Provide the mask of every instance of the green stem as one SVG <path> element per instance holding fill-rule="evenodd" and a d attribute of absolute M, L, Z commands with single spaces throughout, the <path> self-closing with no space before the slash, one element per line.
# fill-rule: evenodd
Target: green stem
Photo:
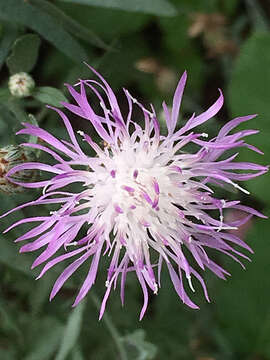
<path fill-rule="evenodd" d="M 37 117 L 37 120 L 39 124 L 40 124 L 47 114 L 48 110 L 48 108 L 44 107 L 43 107 L 39 113 L 38 113 L 36 117 Z"/>
<path fill-rule="evenodd" d="M 108 329 L 112 337 L 119 352 L 120 360 L 128 360 L 127 354 L 125 349 L 121 340 L 121 337 L 116 328 L 111 320 L 109 315 L 106 312 L 103 316 L 103 318 L 104 322 Z M 95 293 L 91 290 L 90 296 L 96 308 L 99 310 L 101 305 L 99 300 Z"/>

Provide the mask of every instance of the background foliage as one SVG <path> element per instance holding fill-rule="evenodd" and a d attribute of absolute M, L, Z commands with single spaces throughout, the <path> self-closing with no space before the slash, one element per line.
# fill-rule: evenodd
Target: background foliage
<path fill-rule="evenodd" d="M 91 76 L 88 69 L 82 62 L 86 61 L 98 69 L 121 97 L 121 87 L 129 88 L 132 94 L 146 103 L 152 102 L 159 113 L 163 98 L 170 103 L 175 84 L 183 71 L 188 69 L 189 77 L 183 105 L 183 117 L 206 108 L 217 98 L 219 87 L 225 92 L 225 106 L 218 117 L 202 131 L 211 133 L 235 115 L 260 114 L 250 125 L 261 130 L 259 135 L 252 136 L 251 143 L 265 151 L 265 158 L 247 150 L 239 154 L 242 159 L 268 164 L 270 157 L 270 65 L 270 6 L 267 0 L 55 0 L 1 0 L 0 5 L 0 147 L 21 142 L 13 135 L 30 113 L 34 115 L 31 119 L 55 134 L 63 136 L 63 126 L 54 113 L 44 107 L 45 102 L 57 106 L 66 97 L 63 82 L 75 83 L 76 79 Z M 33 255 L 19 255 L 17 246 L 12 242 L 17 236 L 18 229 L 1 236 L 0 261 L 1 276 L 0 295 L 0 360 L 40 360 L 127 359 L 132 360 L 165 359 L 228 360 L 232 359 L 265 360 L 270 359 L 270 337 L 269 280 L 270 264 L 269 221 L 253 219 L 242 231 L 242 235 L 255 251 L 252 261 L 244 272 L 239 266 L 224 258 L 218 260 L 234 275 L 226 283 L 206 273 L 212 303 L 206 304 L 200 292 L 195 294 L 201 307 L 200 311 L 188 310 L 178 299 L 168 279 L 168 274 L 163 274 L 163 285 L 157 297 L 152 297 L 149 309 L 143 321 L 139 323 L 138 314 L 142 299 L 139 287 L 132 276 L 128 279 L 126 306 L 121 310 L 118 294 L 112 294 L 105 317 L 98 323 L 99 297 L 103 294 L 105 263 L 94 291 L 78 308 L 71 309 L 72 299 L 84 271 L 75 275 L 53 302 L 49 304 L 48 297 L 52 284 L 61 266 L 36 283 L 33 278 L 37 273 L 30 270 Z M 245 184 L 251 192 L 250 196 L 238 194 L 246 204 L 252 205 L 270 215 L 269 174 Z M 7 86 L 9 76 L 20 71 L 30 72 L 37 86 L 32 96 L 22 101 L 10 96 Z M 0 194 L 1 212 L 38 195 L 33 190 L 15 196 Z M 29 209 L 1 220 L 1 231 L 17 219 L 30 215 Z M 82 129 L 81 120 L 72 119 L 75 129 Z"/>

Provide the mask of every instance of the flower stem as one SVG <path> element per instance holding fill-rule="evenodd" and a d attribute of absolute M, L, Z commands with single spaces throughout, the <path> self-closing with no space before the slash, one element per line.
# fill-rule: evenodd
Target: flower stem
<path fill-rule="evenodd" d="M 110 317 L 106 312 L 103 316 L 103 318 L 104 322 L 108 329 L 112 337 L 119 352 L 119 359 L 122 360 L 128 360 L 127 354 L 123 344 L 121 340 L 121 337 L 118 331 L 114 325 Z M 101 305 L 99 300 L 96 294 L 91 290 L 90 296 L 96 308 L 99 310 Z"/>

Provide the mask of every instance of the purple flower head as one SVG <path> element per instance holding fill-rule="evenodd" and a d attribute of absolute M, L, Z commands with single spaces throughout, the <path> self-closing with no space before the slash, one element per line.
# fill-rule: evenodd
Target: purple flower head
<path fill-rule="evenodd" d="M 230 274 L 208 256 L 207 249 L 212 248 L 229 256 L 241 264 L 240 258 L 249 258 L 234 248 L 235 244 L 252 252 L 247 244 L 229 231 L 240 226 L 253 215 L 265 217 L 257 211 L 238 202 L 215 198 L 214 186 L 227 184 L 245 193 L 249 192 L 237 183 L 266 173 L 267 167 L 248 162 L 235 162 L 236 154 L 226 156 L 226 151 L 241 147 L 247 147 L 254 151 L 261 152 L 244 141 L 243 137 L 256 133 L 255 129 L 230 133 L 238 124 L 253 119 L 255 115 L 236 118 L 223 126 L 215 138 L 207 139 L 207 134 L 195 132 L 195 128 L 215 116 L 223 105 L 223 96 L 221 92 L 216 102 L 207 110 L 199 115 L 193 115 L 181 129 L 176 129 L 179 112 L 187 76 L 185 72 L 179 82 L 173 98 L 172 111 L 163 102 L 163 108 L 167 126 L 167 135 L 161 135 L 159 123 L 153 106 L 148 110 L 124 89 L 128 107 L 127 116 L 123 116 L 115 95 L 110 86 L 92 67 L 99 80 L 81 80 L 74 87 L 66 85 L 76 104 L 62 103 L 66 109 L 77 116 L 90 121 L 102 141 L 95 142 L 88 134 L 77 131 L 92 150 L 88 153 L 83 153 L 67 116 L 59 109 L 54 109 L 60 116 L 67 130 L 70 141 L 59 140 L 43 129 L 27 123 L 18 133 L 35 136 L 42 140 L 42 144 L 22 144 L 46 152 L 54 159 L 55 165 L 33 162 L 17 165 L 10 170 L 7 176 L 13 183 L 30 188 L 42 188 L 42 194 L 38 199 L 19 206 L 6 214 L 28 206 L 47 204 L 59 204 L 58 209 L 45 216 L 25 218 L 11 225 L 6 231 L 24 223 L 34 223 L 34 227 L 18 238 L 17 242 L 34 239 L 21 247 L 21 252 L 28 252 L 44 248 L 31 267 L 45 264 L 38 278 L 42 277 L 53 266 L 68 259 L 72 260 L 55 282 L 50 297 L 54 298 L 68 278 L 86 261 L 89 265 L 89 270 L 73 305 L 77 305 L 88 293 L 96 279 L 101 255 L 110 257 L 104 296 L 100 311 L 100 319 L 103 315 L 109 294 L 119 280 L 121 299 L 123 305 L 126 277 L 130 271 L 135 272 L 143 292 L 144 301 L 140 315 L 140 320 L 146 311 L 149 290 L 156 294 L 161 286 L 160 274 L 163 264 L 167 267 L 175 290 L 183 302 L 191 308 L 197 308 L 184 289 L 188 286 L 194 292 L 193 280 L 197 279 L 202 286 L 206 299 L 209 300 L 205 284 L 201 274 L 207 268 L 223 279 Z M 35 169 L 51 173 L 51 179 L 35 182 L 17 182 L 12 176 L 18 171 Z M 229 222 L 224 221 L 224 209 L 235 209 L 243 211 L 248 215 L 243 219 Z M 100 109 L 96 111 L 86 97 L 86 88 L 97 98 Z M 135 120 L 132 113 L 135 106 L 142 111 L 143 127 Z M 78 182 L 82 191 L 75 193 L 67 191 L 65 186 Z M 196 144 L 197 151 L 191 154 L 184 151 L 188 143 Z M 87 233 L 82 239 L 77 236 L 83 226 L 87 226 Z M 187 249 L 194 259 L 192 266 L 186 258 Z M 91 151 L 96 153 L 91 157 Z"/>

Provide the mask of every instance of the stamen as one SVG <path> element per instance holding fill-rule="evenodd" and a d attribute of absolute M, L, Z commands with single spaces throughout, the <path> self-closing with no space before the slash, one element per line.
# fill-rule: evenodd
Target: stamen
<path fill-rule="evenodd" d="M 137 99 L 136 99 L 133 97 L 132 96 L 127 89 L 126 92 L 130 98 L 131 98 L 132 102 L 136 104 L 138 102 Z"/>
<path fill-rule="evenodd" d="M 122 208 L 117 204 L 115 204 L 114 207 L 115 211 L 120 214 L 124 213 L 123 212 Z"/>
<path fill-rule="evenodd" d="M 110 110 L 107 109 L 104 103 L 100 101 L 100 105 L 104 112 L 104 113 L 108 113 L 106 114 L 110 113 Z"/>
<path fill-rule="evenodd" d="M 157 207 L 159 200 L 159 196 L 156 196 L 153 203 L 152 208 L 156 209 L 155 208 Z"/>
<path fill-rule="evenodd" d="M 120 242 L 122 245 L 126 245 L 126 242 L 123 236 L 120 236 L 119 238 Z"/>
<path fill-rule="evenodd" d="M 121 187 L 121 188 L 130 193 L 136 192 L 135 191 L 135 189 L 131 187 L 124 185 L 122 186 Z"/>
<path fill-rule="evenodd" d="M 223 215 L 220 215 L 220 224 L 217 230 L 217 232 L 220 232 L 222 230 L 223 226 L 223 222 L 224 218 Z"/>
<path fill-rule="evenodd" d="M 66 252 L 67 251 L 67 247 L 71 246 L 75 246 L 79 243 L 76 241 L 66 244 L 64 244 L 64 248 Z"/>
<path fill-rule="evenodd" d="M 143 192 L 142 195 L 145 200 L 151 205 L 153 204 L 153 203 L 151 199 L 147 193 Z"/>
<path fill-rule="evenodd" d="M 249 195 L 250 193 L 250 192 L 243 188 L 239 185 L 235 183 L 233 183 L 233 186 L 243 192 Z"/>
<path fill-rule="evenodd" d="M 149 142 L 148 141 L 144 141 L 143 148 L 146 152 L 148 150 Z"/>
<path fill-rule="evenodd" d="M 188 281 L 190 289 L 194 292 L 195 292 L 195 289 L 194 288 L 191 280 L 191 276 L 190 275 L 186 277 Z"/>
<path fill-rule="evenodd" d="M 159 195 L 160 193 L 159 185 L 156 179 L 154 177 L 153 182 L 154 189 L 156 194 Z"/>
<path fill-rule="evenodd" d="M 149 223 L 144 220 L 142 220 L 140 221 L 143 226 L 146 227 L 150 227 L 150 223 Z"/>
<path fill-rule="evenodd" d="M 178 166 L 171 166 L 170 169 L 174 171 L 178 172 L 182 174 L 182 169 Z"/>
<path fill-rule="evenodd" d="M 48 184 L 43 187 L 42 194 L 45 195 L 46 193 L 47 188 L 51 185 L 51 180 Z"/>
<path fill-rule="evenodd" d="M 114 177 L 115 179 L 116 173 L 115 169 L 114 171 L 113 169 L 110 173 L 113 179 Z"/>

